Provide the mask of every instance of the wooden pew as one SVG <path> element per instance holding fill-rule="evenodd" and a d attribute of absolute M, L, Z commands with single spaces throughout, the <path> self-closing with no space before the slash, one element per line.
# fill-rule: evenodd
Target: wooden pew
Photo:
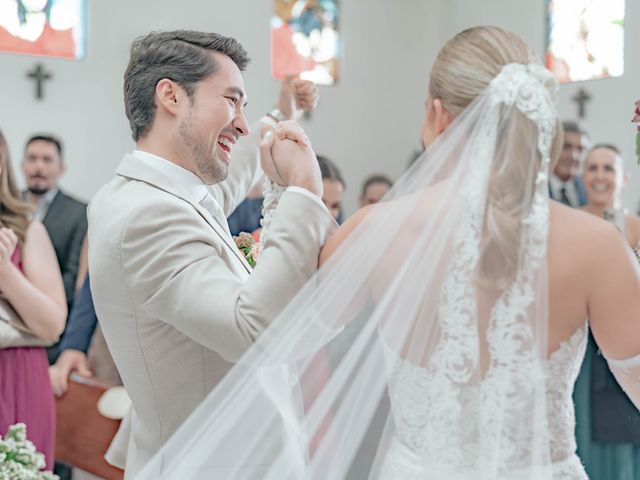
<path fill-rule="evenodd" d="M 56 401 L 57 414 L 56 447 L 55 457 L 68 464 L 79 468 L 99 477 L 109 480 L 122 480 L 124 472 L 106 462 L 104 456 L 120 424 L 120 420 L 116 420 L 105 417 L 98 411 L 97 404 L 99 399 L 110 386 L 92 379 L 87 379 L 72 374 L 67 393 Z"/>

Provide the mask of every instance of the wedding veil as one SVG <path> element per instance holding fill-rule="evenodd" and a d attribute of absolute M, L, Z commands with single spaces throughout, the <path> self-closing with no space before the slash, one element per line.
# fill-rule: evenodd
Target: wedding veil
<path fill-rule="evenodd" d="M 551 458 L 546 389 L 548 299 L 546 258 L 548 225 L 548 175 L 552 146 L 556 137 L 555 80 L 541 65 L 511 63 L 502 68 L 485 90 L 466 108 L 392 189 L 385 201 L 370 210 L 358 226 L 245 355 L 138 476 L 143 479 L 247 479 L 480 478 L 551 478 Z"/>

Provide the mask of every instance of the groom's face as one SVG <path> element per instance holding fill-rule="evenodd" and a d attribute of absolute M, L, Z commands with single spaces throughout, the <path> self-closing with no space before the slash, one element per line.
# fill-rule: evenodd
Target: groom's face
<path fill-rule="evenodd" d="M 244 112 L 246 97 L 242 75 L 235 63 L 225 55 L 213 53 L 218 69 L 214 74 L 198 83 L 191 99 L 191 105 L 183 112 L 178 134 L 182 150 L 191 160 L 196 174 L 207 184 L 213 184 L 224 180 L 227 176 L 233 148 L 239 137 L 249 134 L 249 128 Z"/>

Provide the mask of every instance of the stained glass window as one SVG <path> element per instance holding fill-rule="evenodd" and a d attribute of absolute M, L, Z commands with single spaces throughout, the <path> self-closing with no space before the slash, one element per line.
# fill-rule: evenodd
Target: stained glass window
<path fill-rule="evenodd" d="M 552 70 L 561 82 L 578 81 L 620 76 L 624 73 L 624 32 L 625 0 L 547 0 L 548 39 L 546 57 L 547 66 Z"/>
<path fill-rule="evenodd" d="M 34 55 L 74 59 L 82 59 L 85 54 L 86 19 L 86 0 L 0 0 L 0 52 Z"/>
<path fill-rule="evenodd" d="M 272 77 L 281 81 L 286 75 L 299 74 L 301 77 L 322 85 L 331 85 L 337 81 L 338 76 L 340 49 L 338 23 L 339 17 L 338 0 L 274 0 L 274 13 L 271 23 L 271 63 Z"/>

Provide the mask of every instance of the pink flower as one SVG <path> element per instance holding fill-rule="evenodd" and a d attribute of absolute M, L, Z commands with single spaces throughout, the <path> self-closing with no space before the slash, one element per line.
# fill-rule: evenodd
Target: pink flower
<path fill-rule="evenodd" d="M 251 250 L 249 254 L 253 259 L 255 261 L 257 261 L 260 255 L 261 251 L 261 244 L 257 242 L 252 245 Z"/>
<path fill-rule="evenodd" d="M 632 123 L 634 123 L 638 124 L 638 130 L 640 133 L 640 100 L 639 100 L 635 102 L 635 107 L 634 116 L 632 120 Z"/>
<path fill-rule="evenodd" d="M 239 249 L 250 248 L 254 245 L 254 240 L 250 233 L 243 232 L 238 235 L 240 236 L 234 237 L 234 238 L 236 245 Z"/>

